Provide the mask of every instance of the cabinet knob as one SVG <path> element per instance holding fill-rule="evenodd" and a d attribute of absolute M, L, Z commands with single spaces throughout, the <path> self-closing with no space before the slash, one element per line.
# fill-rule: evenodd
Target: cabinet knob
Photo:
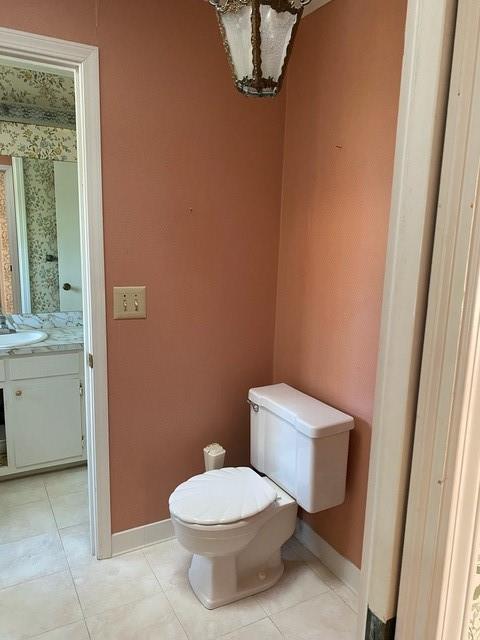
<path fill-rule="evenodd" d="M 66 291 L 72 290 L 71 289 L 72 287 L 70 283 L 66 282 L 64 283 L 62 288 Z"/>
<path fill-rule="evenodd" d="M 22 390 L 17 390 L 15 393 L 15 394 L 17 397 L 22 396 Z"/>

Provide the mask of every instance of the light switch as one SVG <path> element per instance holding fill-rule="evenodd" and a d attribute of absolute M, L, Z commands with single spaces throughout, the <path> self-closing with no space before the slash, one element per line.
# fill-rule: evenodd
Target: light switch
<path fill-rule="evenodd" d="M 123 319 L 146 318 L 146 286 L 139 286 L 137 287 L 114 287 L 114 319 Z"/>

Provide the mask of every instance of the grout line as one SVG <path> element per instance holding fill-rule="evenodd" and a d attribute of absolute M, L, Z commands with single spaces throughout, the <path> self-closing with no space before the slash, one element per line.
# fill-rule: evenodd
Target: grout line
<path fill-rule="evenodd" d="M 265 620 L 269 619 L 269 618 L 268 614 L 266 616 L 257 620 L 251 622 L 238 628 L 236 628 L 220 635 L 216 637 L 216 640 L 222 640 L 220 639 L 225 638 L 228 636 L 233 633 L 237 633 L 241 631 L 243 631 Z M 244 600 L 248 600 L 248 598 L 252 597 L 251 595 Z"/>
<path fill-rule="evenodd" d="M 59 531 L 60 528 L 57 521 L 51 500 L 50 496 L 45 486 L 47 497 L 54 520 L 56 526 L 57 532 L 60 536 Z M 63 546 L 63 541 L 62 543 L 62 548 Z"/>
<path fill-rule="evenodd" d="M 80 598 L 72 571 L 70 564 L 69 558 L 64 545 L 63 539 L 58 530 L 57 531 L 58 535 L 59 535 L 63 551 L 65 555 L 67 563 L 68 571 L 70 575 L 72 582 L 80 608 L 85 626 L 87 628 L 87 632 L 90 638 L 90 635 L 86 621 L 85 611 Z"/>
<path fill-rule="evenodd" d="M 63 573 L 69 572 L 68 567 L 61 570 L 52 572 L 47 574 L 43 574 L 38 576 L 32 577 L 17 583 L 0 588 L 0 593 L 8 589 L 20 586 L 24 584 L 30 583 L 36 580 L 39 580 Z"/>
<path fill-rule="evenodd" d="M 68 569 L 72 582 L 80 609 L 82 613 L 82 618 L 89 638 L 91 639 L 90 631 L 86 622 L 86 617 L 84 608 L 78 592 L 77 587 L 70 562 L 69 557 L 65 548 L 64 542 L 62 537 L 60 533 L 60 528 L 57 521 L 53 510 L 53 506 L 51 505 L 52 510 L 57 527 L 57 533 L 60 539 L 63 551 L 65 555 L 66 560 Z M 47 489 L 46 490 L 50 502 L 50 496 Z M 62 527 L 62 529 L 69 528 L 67 527 Z"/>
<path fill-rule="evenodd" d="M 146 551 L 151 545 L 142 548 L 142 554 L 145 559 L 155 578 L 173 613 L 175 617 L 183 631 L 186 637 L 190 639 L 190 637 L 176 612 L 174 607 L 167 595 L 166 590 L 161 583 L 150 561 L 147 556 Z"/>
<path fill-rule="evenodd" d="M 285 637 L 281 630 L 275 622 L 272 617 L 273 616 L 269 616 L 269 619 L 273 625 L 278 631 L 280 635 L 282 638 Z"/>

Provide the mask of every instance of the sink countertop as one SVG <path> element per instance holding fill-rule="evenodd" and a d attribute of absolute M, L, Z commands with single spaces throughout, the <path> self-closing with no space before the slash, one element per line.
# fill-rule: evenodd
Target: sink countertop
<path fill-rule="evenodd" d="M 83 326 L 72 327 L 44 329 L 48 336 L 44 341 L 28 345 L 16 347 L 10 349 L 0 350 L 0 358 L 10 357 L 16 355 L 26 355 L 40 353 L 83 350 Z"/>

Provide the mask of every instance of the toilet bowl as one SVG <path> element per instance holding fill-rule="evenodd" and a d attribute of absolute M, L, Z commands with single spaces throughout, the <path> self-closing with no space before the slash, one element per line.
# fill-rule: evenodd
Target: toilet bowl
<path fill-rule="evenodd" d="M 294 499 L 268 479 L 262 477 L 249 468 L 227 468 L 221 470 L 211 471 L 191 479 L 178 488 L 182 494 L 192 489 L 198 498 L 194 516 L 191 507 L 187 517 L 197 522 L 188 522 L 178 515 L 185 507 L 185 496 L 171 494 L 170 507 L 175 534 L 182 546 L 193 554 L 188 576 L 192 589 L 205 607 L 210 610 L 267 589 L 277 582 L 284 571 L 280 553 L 281 547 L 293 534 L 296 522 L 297 505 Z M 245 495 L 233 498 L 231 490 L 236 482 Z M 215 487 L 220 491 L 229 485 L 230 493 L 224 492 L 225 500 L 219 500 Z M 201 484 L 205 485 L 205 504 L 201 504 Z M 246 511 L 252 515 L 242 515 L 249 498 L 253 505 Z M 224 513 L 226 506 L 229 514 L 226 523 Z M 202 525 L 199 521 L 212 523 Z"/>
<path fill-rule="evenodd" d="M 174 530 L 180 544 L 193 554 L 188 576 L 193 590 L 205 608 L 212 609 L 268 589 L 278 581 L 283 572 L 280 547 L 294 534 L 298 505 L 312 513 L 339 505 L 344 501 L 349 438 L 349 433 L 354 425 L 351 417 L 285 384 L 279 384 L 250 390 L 249 397 L 251 408 L 251 462 L 255 470 L 249 467 L 229 468 L 211 471 L 195 476 L 180 485 L 170 496 L 169 505 Z"/>

